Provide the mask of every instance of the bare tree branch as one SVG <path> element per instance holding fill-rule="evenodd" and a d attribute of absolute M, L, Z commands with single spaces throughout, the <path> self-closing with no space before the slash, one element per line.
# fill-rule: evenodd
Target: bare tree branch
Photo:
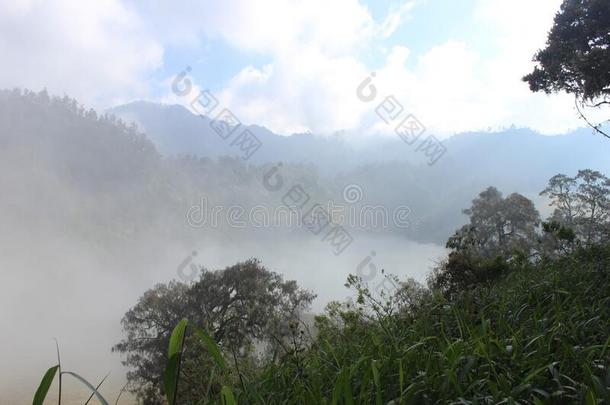
<path fill-rule="evenodd" d="M 579 98 L 575 97 L 575 105 L 576 109 L 580 116 L 580 118 L 584 120 L 587 124 L 588 125 L 597 132 L 609 139 L 610 139 L 610 135 L 599 129 L 601 125 L 601 123 L 596 125 L 592 124 L 586 117 L 582 112 L 579 106 L 578 99 Z M 606 102 L 601 102 L 604 103 Z"/>
<path fill-rule="evenodd" d="M 609 100 L 606 100 L 602 101 L 591 106 L 594 107 L 598 107 L 605 104 L 610 104 L 610 101 Z"/>

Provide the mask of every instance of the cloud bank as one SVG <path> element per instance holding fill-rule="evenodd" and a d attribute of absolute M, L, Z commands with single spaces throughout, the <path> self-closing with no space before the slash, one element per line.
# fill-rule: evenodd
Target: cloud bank
<path fill-rule="evenodd" d="M 584 124 L 576 117 L 571 96 L 532 94 L 520 78 L 531 70 L 533 53 L 543 45 L 561 0 L 551 0 L 533 3 L 525 0 L 475 0 L 465 26 L 472 38 L 485 38 L 491 46 L 484 48 L 475 42 L 457 38 L 444 38 L 422 52 L 414 54 L 412 48 L 419 38 L 396 37 L 400 28 L 418 18 L 418 8 L 426 6 L 442 7 L 441 1 L 411 1 L 392 3 L 382 16 L 372 12 L 370 6 L 359 0 L 322 1 L 272 0 L 186 1 L 181 3 L 108 0 L 93 2 L 62 0 L 52 3 L 34 0 L 0 1 L 0 51 L 6 64 L 0 71 L 0 87 L 46 88 L 56 94 L 68 94 L 91 106 L 102 108 L 139 98 L 176 102 L 188 102 L 172 96 L 168 84 L 174 73 L 175 53 L 190 54 L 194 61 L 209 42 L 215 41 L 233 52 L 264 58 L 265 62 L 230 67 L 237 72 L 222 83 L 211 83 L 207 77 L 194 77 L 199 88 L 215 88 L 217 97 L 244 122 L 263 125 L 279 133 L 310 132 L 325 134 L 343 130 L 356 134 L 391 134 L 393 130 L 374 114 L 374 103 L 364 103 L 355 96 L 356 87 L 373 71 L 380 98 L 394 95 L 407 112 L 416 115 L 428 129 L 442 137 L 461 131 L 495 129 L 512 125 L 526 126 L 548 134 L 563 132 Z M 429 21 L 441 25 L 445 21 Z M 228 67 L 215 66 L 219 71 Z"/>

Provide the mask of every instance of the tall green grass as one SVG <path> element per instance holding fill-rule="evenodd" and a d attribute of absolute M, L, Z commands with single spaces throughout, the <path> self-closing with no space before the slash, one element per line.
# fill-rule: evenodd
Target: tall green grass
<path fill-rule="evenodd" d="M 179 384 L 181 376 L 181 367 L 187 328 L 191 328 L 193 332 L 206 348 L 208 352 L 213 359 L 221 374 L 226 374 L 230 372 L 226 365 L 220 349 L 214 340 L 202 329 L 194 325 L 189 325 L 188 320 L 184 319 L 175 326 L 171 334 L 168 349 L 168 358 L 164 374 L 164 390 L 168 405 L 175 405 L 185 403 L 179 400 Z M 70 371 L 62 371 L 59 350 L 57 345 L 58 364 L 49 368 L 44 375 L 34 396 L 33 405 L 43 405 L 56 374 L 58 378 L 58 404 L 61 405 L 62 397 L 62 376 L 66 375 L 75 378 L 89 389 L 91 393 L 85 404 L 89 404 L 94 395 L 101 405 L 109 405 L 108 401 L 99 393 L 99 389 L 108 376 L 107 374 L 96 387 L 79 375 Z M 237 401 L 231 388 L 223 385 L 217 402 L 226 405 L 236 405 Z M 125 387 L 119 393 L 114 404 L 118 404 Z M 211 401 L 207 398 L 202 398 L 200 403 L 205 404 Z"/>
<path fill-rule="evenodd" d="M 355 306 L 334 305 L 316 321 L 317 333 L 311 337 L 296 324 L 293 328 L 295 339 L 289 339 L 283 358 L 258 367 L 240 370 L 237 363 L 229 365 L 222 350 L 206 332 L 183 320 L 173 332 L 170 342 L 164 390 L 169 404 L 188 404 L 180 396 L 180 364 L 187 328 L 202 342 L 212 360 L 207 384 L 220 383 L 220 390 L 207 390 L 207 396 L 194 403 L 249 404 L 498 404 L 610 404 L 610 249 L 592 248 L 554 262 L 544 262 L 536 265 L 522 264 L 498 281 L 463 291 L 450 299 L 434 293 L 423 294 L 412 306 L 398 308 L 376 299 L 361 285 L 359 291 L 364 298 Z M 46 372 L 35 398 L 42 399 L 58 369 L 56 365 Z"/>
<path fill-rule="evenodd" d="M 400 312 L 384 309 L 382 303 L 369 302 L 356 308 L 339 307 L 317 320 L 319 334 L 303 352 L 295 350 L 278 363 L 269 365 L 249 379 L 249 392 L 258 392 L 257 396 L 240 393 L 237 399 L 245 403 L 288 404 L 413 404 L 452 403 L 494 404 L 499 403 L 576 403 L 593 404 L 610 404 L 610 249 L 592 248 L 555 262 L 547 262 L 536 265 L 523 264 L 499 281 L 463 291 L 450 300 L 440 295 L 429 294 L 413 307 Z"/>
<path fill-rule="evenodd" d="M 88 405 L 95 396 L 99 403 L 103 405 L 109 405 L 109 402 L 99 393 L 99 389 L 109 375 L 107 375 L 95 386 L 75 372 L 62 370 L 61 359 L 59 348 L 59 344 L 56 342 L 58 364 L 49 368 L 45 373 L 33 398 L 33 405 L 43 405 L 53 381 L 57 375 L 58 379 L 58 405 L 61 405 L 62 401 L 62 382 L 63 376 L 68 376 L 72 377 L 81 383 L 89 389 L 91 393 L 84 405 Z M 115 401 L 117 404 L 123 391 L 122 389 Z"/>

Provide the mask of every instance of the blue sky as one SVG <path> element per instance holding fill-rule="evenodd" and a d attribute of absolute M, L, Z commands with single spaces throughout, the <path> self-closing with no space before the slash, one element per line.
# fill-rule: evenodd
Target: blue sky
<path fill-rule="evenodd" d="M 449 38 L 466 41 L 486 52 L 494 52 L 486 36 L 473 29 L 472 12 L 475 4 L 474 0 L 446 1 L 424 1 L 416 4 L 411 14 L 405 20 L 409 22 L 401 24 L 391 37 L 378 42 L 379 46 L 386 47 L 408 45 L 413 54 L 422 54 L 435 45 L 441 44 Z M 195 48 L 176 44 L 165 49 L 163 68 L 156 72 L 156 79 L 160 81 L 190 65 L 193 69 L 193 76 L 205 81 L 212 90 L 219 90 L 234 76 L 246 66 L 253 65 L 259 68 L 273 61 L 269 56 L 255 52 L 245 52 L 220 39 L 201 38 L 201 44 Z M 389 11 L 401 4 L 400 2 L 384 0 L 360 2 L 370 10 L 372 18 L 382 21 Z M 382 63 L 383 54 L 377 50 L 362 55 L 363 61 L 373 70 Z"/>
<path fill-rule="evenodd" d="M 493 130 L 514 125 L 532 128 L 546 134 L 561 133 L 582 125 L 573 109 L 573 100 L 567 95 L 532 94 L 520 78 L 532 69 L 531 57 L 543 44 L 561 0 L 379 0 L 271 0 L 179 1 L 107 0 L 92 2 L 58 0 L 52 4 L 38 0 L 0 1 L 0 54 L 11 63 L 0 69 L 0 87 L 26 87 L 36 90 L 45 87 L 54 94 L 68 94 L 88 106 L 100 109 L 139 99 L 188 105 L 201 89 L 209 89 L 224 107 L 229 108 L 245 123 L 263 125 L 281 134 L 305 131 L 323 134 L 345 131 L 356 136 L 392 133 L 393 128 L 375 114 L 376 107 L 387 97 L 392 95 L 404 114 L 414 114 L 429 129 L 442 137 L 468 130 Z M 171 80 L 188 65 L 192 68 L 193 94 L 179 97 L 171 92 Z M 355 96 L 356 88 L 373 70 L 378 99 L 366 104 Z"/>

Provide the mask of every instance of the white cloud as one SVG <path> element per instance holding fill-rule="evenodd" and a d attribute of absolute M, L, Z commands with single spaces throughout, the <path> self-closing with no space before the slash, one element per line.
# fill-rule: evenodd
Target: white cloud
<path fill-rule="evenodd" d="M 134 11 L 118 0 L 109 0 L 90 2 L 60 0 L 52 2 L 37 0 L 2 0 L 0 4 L 0 52 L 4 65 L 0 70 L 0 87 L 25 87 L 33 89 L 48 88 L 51 92 L 61 94 L 66 93 L 89 105 L 98 105 L 146 95 L 148 86 L 145 74 L 162 64 L 163 47 L 143 34 L 142 22 Z"/>
<path fill-rule="evenodd" d="M 195 52 L 210 39 L 217 39 L 239 51 L 261 55 L 269 60 L 264 66 L 245 66 L 219 90 L 217 95 L 223 104 L 233 110 L 243 122 L 261 124 L 281 133 L 309 130 L 322 133 L 344 130 L 367 133 L 391 131 L 374 114 L 374 105 L 361 102 L 355 95 L 356 87 L 370 72 L 365 62 L 373 55 L 384 54 L 388 38 L 395 34 L 400 26 L 417 17 L 416 1 L 394 2 L 386 15 L 375 21 L 368 7 L 358 0 L 267 0 L 185 1 L 180 3 L 127 0 L 104 0 L 93 2 L 62 0 L 51 3 L 40 0 L 0 0 L 0 52 L 6 65 L 0 70 L 0 87 L 21 86 L 36 89 L 46 87 L 53 93 L 66 93 L 89 105 L 103 107 L 136 98 L 151 98 L 152 76 L 162 65 L 164 48 L 177 47 Z M 429 129 L 442 136 L 460 131 L 502 127 L 515 123 L 549 133 L 563 131 L 583 124 L 576 117 L 570 96 L 532 94 L 520 78 L 532 69 L 531 57 L 543 44 L 561 0 L 478 0 L 468 23 L 469 29 L 492 42 L 492 49 L 478 49 L 475 44 L 448 38 L 419 55 L 413 55 L 406 44 L 390 48 L 377 71 L 375 81 L 380 99 L 393 94 L 407 111 L 415 114 Z M 161 100 L 185 102 L 169 93 Z M 218 87 L 219 83 L 206 83 L 205 87 Z"/>
<path fill-rule="evenodd" d="M 221 2 L 213 0 L 189 0 L 178 3 L 137 1 L 136 6 L 154 29 L 150 32 L 168 43 L 187 45 L 197 42 L 203 34 L 206 38 L 221 38 L 234 47 L 241 50 L 280 55 L 296 44 L 315 46 L 323 52 L 335 53 L 350 52 L 370 37 L 377 28 L 367 8 L 357 0 L 310 0 L 306 1 L 290 0 L 226 0 Z"/>
<path fill-rule="evenodd" d="M 410 1 L 402 4 L 398 7 L 391 10 L 383 21 L 379 27 L 379 32 L 382 37 L 386 38 L 392 35 L 399 27 L 401 25 L 410 17 L 410 13 L 414 6 L 416 2 Z"/>
<path fill-rule="evenodd" d="M 192 27 L 200 27 L 204 34 L 211 38 L 220 38 L 237 49 L 269 55 L 272 61 L 261 69 L 251 66 L 244 67 L 217 95 L 243 122 L 261 124 L 281 133 L 298 132 L 308 130 L 320 133 L 329 133 L 337 130 L 357 127 L 366 108 L 355 96 L 355 88 L 367 72 L 365 65 L 359 60 L 359 54 L 371 46 L 375 38 L 389 35 L 405 18 L 410 7 L 410 1 L 391 11 L 386 19 L 380 23 L 375 22 L 366 6 L 355 0 L 326 0 L 294 1 L 262 0 L 257 2 L 245 1 L 232 1 L 206 6 L 205 10 L 192 8 L 183 25 L 193 23 Z"/>
<path fill-rule="evenodd" d="M 297 47 L 313 47 L 325 54 L 349 53 L 369 39 L 374 28 L 374 23 L 366 7 L 356 0 L 336 0 L 332 1 L 320 0 L 298 1 L 264 0 L 256 2 L 246 1 L 231 1 L 219 13 L 220 18 L 210 22 L 206 30 L 212 34 L 217 33 L 236 47 L 243 49 L 266 52 L 279 57 L 290 52 Z"/>
<path fill-rule="evenodd" d="M 288 2 L 265 1 L 263 5 L 232 4 L 230 8 L 239 10 L 223 17 L 207 28 L 208 34 L 220 36 L 237 48 L 266 53 L 273 56 L 264 74 L 253 67 L 247 67 L 225 86 L 222 92 L 222 99 L 246 122 L 259 123 L 282 133 L 304 130 L 327 133 L 339 130 L 349 130 L 370 133 L 391 133 L 392 127 L 381 123 L 374 113 L 375 105 L 364 104 L 354 97 L 356 87 L 369 72 L 362 59 L 363 51 L 383 49 L 385 39 L 410 17 L 414 3 L 406 2 L 394 8 L 379 22 L 374 21 L 366 8 L 356 1 L 332 2 L 332 9 L 320 1 L 292 4 Z M 543 44 L 561 0 L 552 0 L 533 4 L 528 0 L 479 0 L 473 12 L 472 20 L 480 34 L 489 38 L 493 45 L 493 51 L 484 53 L 471 44 L 449 39 L 430 49 L 408 64 L 406 59 L 413 57 L 406 46 L 394 46 L 374 79 L 381 98 L 393 94 L 409 114 L 413 113 L 432 131 L 441 136 L 463 131 L 493 129 L 513 125 L 528 126 L 545 133 L 558 133 L 584 124 L 575 115 L 571 98 L 565 95 L 532 94 L 520 78 L 532 69 L 531 57 Z"/>
<path fill-rule="evenodd" d="M 556 134 L 584 125 L 583 121 L 579 120 L 573 106 L 573 98 L 565 94 L 548 95 L 531 92 L 521 78 L 533 69 L 532 57 L 537 49 L 544 46 L 548 30 L 552 25 L 555 12 L 559 10 L 560 0 L 533 3 L 528 0 L 480 0 L 474 12 L 474 20 L 480 34 L 488 37 L 493 42 L 493 53 L 483 53 L 470 44 L 451 40 L 432 48 L 417 58 L 411 69 L 407 68 L 408 49 L 396 46 L 387 58 L 384 68 L 378 72 L 376 83 L 384 95 L 393 94 L 408 112 L 415 114 L 429 130 L 443 137 L 461 131 L 495 129 L 512 125 L 527 126 L 546 134 Z M 392 127 L 369 118 L 367 131 L 391 133 Z M 590 111 L 591 117 L 603 119 L 600 111 Z"/>
<path fill-rule="evenodd" d="M 230 81 L 225 89 L 220 94 L 221 100 L 227 105 L 245 122 L 262 124 L 282 133 L 309 131 L 327 133 L 343 128 L 352 128 L 357 126 L 363 107 L 355 95 L 355 83 L 359 83 L 366 72 L 364 66 L 354 59 L 347 57 L 327 57 L 314 48 L 303 48 L 296 54 L 283 56 L 261 70 L 250 67 L 244 69 Z"/>

